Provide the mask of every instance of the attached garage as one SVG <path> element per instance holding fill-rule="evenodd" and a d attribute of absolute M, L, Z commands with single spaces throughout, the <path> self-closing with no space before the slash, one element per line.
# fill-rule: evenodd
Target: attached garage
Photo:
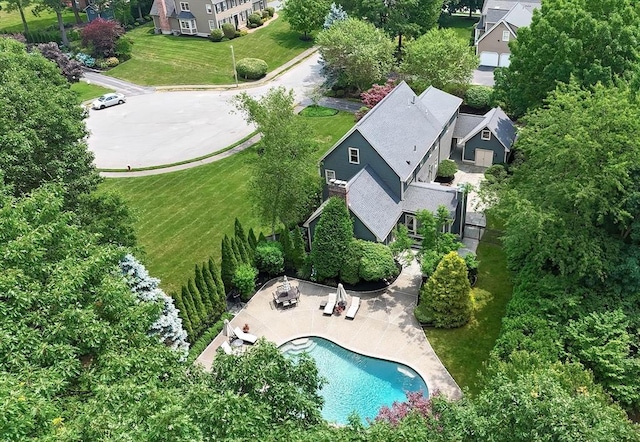
<path fill-rule="evenodd" d="M 493 156 L 494 152 L 491 150 L 479 149 L 475 149 L 475 166 L 488 167 L 493 164 Z"/>
<path fill-rule="evenodd" d="M 500 58 L 498 53 L 496 52 L 490 52 L 484 51 L 480 53 L 480 65 L 483 66 L 498 67 Z"/>
<path fill-rule="evenodd" d="M 510 54 L 508 53 L 501 53 L 499 57 L 499 61 L 498 66 L 501 67 L 508 67 L 510 64 Z"/>

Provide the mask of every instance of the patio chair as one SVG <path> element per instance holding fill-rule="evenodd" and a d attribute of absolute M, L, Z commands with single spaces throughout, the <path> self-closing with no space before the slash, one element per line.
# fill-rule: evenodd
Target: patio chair
<path fill-rule="evenodd" d="M 220 348 L 227 354 L 232 354 L 233 352 L 233 351 L 228 341 L 224 341 L 219 348 Z"/>
<path fill-rule="evenodd" d="M 286 300 L 282 302 L 283 308 L 291 306 L 289 305 L 292 303 L 288 300 Z"/>
<path fill-rule="evenodd" d="M 253 344 L 257 341 L 258 337 L 254 335 L 247 333 L 243 332 L 239 327 L 234 328 L 234 333 L 237 338 L 249 343 Z"/>
<path fill-rule="evenodd" d="M 353 296 L 351 300 L 351 304 L 345 316 L 345 318 L 354 319 L 356 315 L 359 308 L 360 302 L 360 298 L 358 297 Z"/>
<path fill-rule="evenodd" d="M 291 299 L 290 301 L 290 305 L 293 306 L 297 306 L 298 303 L 298 299 Z"/>
<path fill-rule="evenodd" d="M 337 293 L 333 292 L 335 293 L 330 293 L 328 296 L 327 303 L 323 311 L 323 315 L 332 315 L 334 310 L 335 305 L 336 303 Z"/>

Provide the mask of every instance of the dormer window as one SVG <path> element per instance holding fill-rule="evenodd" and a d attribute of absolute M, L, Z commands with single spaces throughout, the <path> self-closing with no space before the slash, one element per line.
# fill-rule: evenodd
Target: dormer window
<path fill-rule="evenodd" d="M 487 129 L 484 129 L 481 134 L 481 139 L 484 140 L 491 140 L 491 131 Z"/>
<path fill-rule="evenodd" d="M 180 6 L 181 11 L 184 11 L 189 12 L 190 11 L 189 4 L 188 2 L 182 2 L 181 1 Z"/>
<path fill-rule="evenodd" d="M 510 32 L 508 30 L 504 30 L 502 33 L 502 41 L 507 42 L 509 41 L 510 37 Z"/>
<path fill-rule="evenodd" d="M 349 163 L 352 164 L 360 164 L 359 157 L 359 149 L 355 148 L 349 148 Z"/>

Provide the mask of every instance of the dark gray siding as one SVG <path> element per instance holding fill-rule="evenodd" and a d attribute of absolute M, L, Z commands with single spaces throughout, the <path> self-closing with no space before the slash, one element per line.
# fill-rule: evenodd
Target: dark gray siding
<path fill-rule="evenodd" d="M 355 238 L 366 240 L 374 242 L 378 242 L 375 236 L 357 217 L 350 211 L 352 218 L 353 222 L 354 234 Z"/>
<path fill-rule="evenodd" d="M 331 152 L 327 156 L 323 161 L 320 168 L 322 178 L 325 179 L 325 169 L 334 170 L 336 174 L 336 179 L 341 180 L 348 181 L 364 167 L 368 164 L 392 191 L 399 197 L 401 194 L 401 183 L 399 177 L 369 144 L 360 133 L 356 130 Z M 360 164 L 349 164 L 349 147 L 358 148 L 360 157 Z M 324 198 L 328 198 L 325 185 Z"/>
<path fill-rule="evenodd" d="M 491 140 L 482 140 L 481 135 L 482 131 L 480 131 L 465 143 L 463 160 L 468 161 L 475 161 L 475 150 L 476 148 L 488 150 L 492 150 L 494 152 L 493 159 L 493 164 L 503 164 L 505 156 L 505 148 L 493 134 L 491 136 Z"/>

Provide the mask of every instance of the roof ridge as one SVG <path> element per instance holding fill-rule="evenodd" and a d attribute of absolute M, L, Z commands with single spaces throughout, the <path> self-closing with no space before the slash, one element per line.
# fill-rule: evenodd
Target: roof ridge
<path fill-rule="evenodd" d="M 383 103 L 391 96 L 395 93 L 400 90 L 400 86 L 405 85 L 413 94 L 413 91 L 403 79 L 399 84 L 394 87 L 388 94 L 369 111 L 356 123 L 355 127 L 359 126 L 365 122 L 380 106 Z"/>

